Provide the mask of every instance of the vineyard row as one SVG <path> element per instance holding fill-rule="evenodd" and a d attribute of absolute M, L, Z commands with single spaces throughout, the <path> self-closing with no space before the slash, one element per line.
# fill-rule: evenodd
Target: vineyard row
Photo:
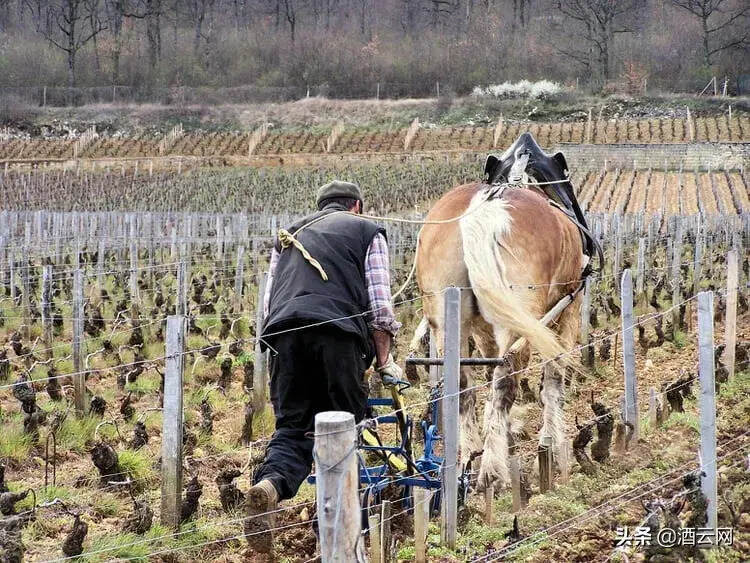
<path fill-rule="evenodd" d="M 720 116 L 689 119 L 657 119 L 592 121 L 590 127 L 586 121 L 549 123 L 503 122 L 490 126 L 437 128 L 424 126 L 416 128 L 416 134 L 410 134 L 409 129 L 379 130 L 350 128 L 336 129 L 334 133 L 324 130 L 275 130 L 263 128 L 262 132 L 224 132 L 179 134 L 168 139 L 147 134 L 125 137 L 96 136 L 82 148 L 76 139 L 22 139 L 0 140 L 0 160 L 44 159 L 87 158 L 144 158 L 160 156 L 220 156 L 249 155 L 273 155 L 307 153 L 353 153 L 458 150 L 489 150 L 510 145 L 522 132 L 530 131 L 543 147 L 551 148 L 563 143 L 619 144 L 713 142 L 750 142 L 750 116 L 732 117 Z"/>

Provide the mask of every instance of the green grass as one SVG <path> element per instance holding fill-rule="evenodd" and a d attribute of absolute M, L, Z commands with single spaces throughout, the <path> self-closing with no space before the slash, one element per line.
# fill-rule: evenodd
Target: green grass
<path fill-rule="evenodd" d="M 89 546 L 81 557 L 81 561 L 107 561 L 117 559 L 127 559 L 133 561 L 147 561 L 150 554 L 158 551 L 174 549 L 180 559 L 188 555 L 187 549 L 224 537 L 230 537 L 237 534 L 234 528 L 229 530 L 219 522 L 214 523 L 208 520 L 200 519 L 181 527 L 179 535 L 172 534 L 168 528 L 155 524 L 143 537 L 132 533 L 125 533 L 104 535 L 93 538 Z M 101 553 L 93 553 L 101 550 Z"/>
<path fill-rule="evenodd" d="M 686 333 L 678 330 L 674 333 L 673 342 L 674 346 L 678 349 L 682 349 L 686 346 L 688 339 Z"/>
<path fill-rule="evenodd" d="M 126 383 L 125 388 L 126 392 L 132 391 L 137 394 L 141 394 L 146 395 L 157 392 L 160 388 L 161 381 L 159 375 L 155 373 L 144 373 L 139 376 L 135 382 L 130 383 Z"/>
<path fill-rule="evenodd" d="M 23 461 L 27 459 L 30 453 L 32 445 L 32 438 L 24 433 L 22 424 L 12 424 L 6 420 L 3 424 L 3 430 L 0 434 L 0 458 L 7 458 L 16 461 Z"/>
<path fill-rule="evenodd" d="M 102 421 L 99 417 L 87 416 L 78 418 L 70 413 L 66 418 L 57 434 L 58 449 L 69 449 L 81 453 L 87 452 L 94 438 L 94 434 L 97 426 Z M 98 438 L 113 438 L 116 434 L 116 429 L 110 424 L 100 426 L 98 434 Z"/>
<path fill-rule="evenodd" d="M 698 416 L 692 413 L 686 411 L 684 412 L 673 412 L 664 424 L 664 428 L 667 429 L 674 427 L 683 427 L 691 429 L 698 433 L 700 432 L 700 425 Z"/>
<path fill-rule="evenodd" d="M 150 454 L 143 450 L 134 451 L 132 450 L 122 450 L 118 452 L 118 456 L 120 467 L 134 480 L 139 484 L 150 481 L 155 481 L 157 476 L 153 466 L 153 460 Z"/>

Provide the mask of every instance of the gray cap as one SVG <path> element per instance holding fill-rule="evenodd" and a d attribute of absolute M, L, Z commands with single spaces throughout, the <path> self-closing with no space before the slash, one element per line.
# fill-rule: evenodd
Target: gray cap
<path fill-rule="evenodd" d="M 316 205 L 320 208 L 321 203 L 325 200 L 333 198 L 351 198 L 359 201 L 363 201 L 359 186 L 353 183 L 337 180 L 328 183 L 319 188 L 317 194 Z"/>

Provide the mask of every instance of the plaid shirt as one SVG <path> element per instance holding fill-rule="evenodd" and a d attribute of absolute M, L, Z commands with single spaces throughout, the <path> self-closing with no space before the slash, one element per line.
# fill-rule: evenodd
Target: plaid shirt
<path fill-rule="evenodd" d="M 386 238 L 379 232 L 373 239 L 368 249 L 365 260 L 365 278 L 369 301 L 369 309 L 366 314 L 369 329 L 387 332 L 395 336 L 401 325 L 396 319 L 393 309 L 391 296 L 388 248 Z M 274 247 L 271 254 L 268 277 L 264 299 L 264 317 L 268 316 L 271 288 L 279 259 L 279 254 Z"/>

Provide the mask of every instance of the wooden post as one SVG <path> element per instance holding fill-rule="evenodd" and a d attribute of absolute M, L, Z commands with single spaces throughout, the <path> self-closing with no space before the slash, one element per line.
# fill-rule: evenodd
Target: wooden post
<path fill-rule="evenodd" d="M 444 362 L 443 370 L 444 378 L 444 394 L 442 402 L 442 411 L 444 446 L 444 461 L 442 469 L 442 518 L 441 535 L 442 543 L 451 550 L 455 548 L 457 536 L 458 469 L 459 413 L 460 349 L 460 301 L 460 288 L 450 287 L 446 289 L 444 310 L 445 321 Z"/>
<path fill-rule="evenodd" d="M 649 424 L 652 430 L 656 428 L 658 423 L 657 416 L 657 396 L 655 388 L 650 387 L 649 392 Z"/>
<path fill-rule="evenodd" d="M 261 412 L 265 405 L 266 400 L 267 372 L 266 353 L 261 351 L 261 345 L 260 336 L 263 324 L 264 317 L 263 312 L 263 306 L 268 274 L 264 272 L 258 275 L 259 282 L 256 315 L 256 335 L 254 359 L 253 387 L 254 407 L 257 412 Z"/>
<path fill-rule="evenodd" d="M 494 515 L 493 511 L 494 497 L 495 492 L 494 485 L 490 485 L 485 488 L 484 494 L 484 522 L 489 525 L 492 525 L 494 521 Z"/>
<path fill-rule="evenodd" d="M 104 239 L 103 238 L 98 241 L 97 264 L 97 283 L 100 290 L 104 288 L 105 278 L 105 255 L 106 251 Z"/>
<path fill-rule="evenodd" d="M 392 557 L 392 548 L 393 544 L 392 529 L 392 510 L 390 501 L 384 499 L 381 504 L 380 525 L 380 536 L 381 558 L 381 563 L 391 563 Z"/>
<path fill-rule="evenodd" d="M 176 310 L 176 314 L 179 316 L 184 316 L 188 315 L 188 296 L 187 298 L 188 290 L 187 269 L 185 261 L 181 260 L 178 265 L 177 272 L 177 287 Z"/>
<path fill-rule="evenodd" d="M 242 297 L 244 276 L 244 254 L 245 250 L 243 245 L 237 245 L 236 262 L 234 286 L 234 311 L 236 315 L 242 311 Z"/>
<path fill-rule="evenodd" d="M 675 237 L 673 245 L 672 268 L 671 276 L 672 278 L 672 325 L 673 339 L 680 330 L 680 309 L 679 305 L 681 301 L 681 272 L 680 268 L 682 251 L 682 233 L 683 229 L 682 222 L 676 216 Z"/>
<path fill-rule="evenodd" d="M 368 514 L 368 525 L 370 541 L 370 563 L 382 563 L 382 552 L 381 537 L 380 514 Z"/>
<path fill-rule="evenodd" d="M 645 238 L 640 237 L 638 242 L 637 261 L 637 271 L 636 290 L 636 294 L 639 298 L 643 296 L 644 288 L 644 279 L 646 266 L 645 265 Z"/>
<path fill-rule="evenodd" d="M 161 525 L 177 530 L 180 524 L 181 512 L 182 478 L 183 392 L 183 376 L 185 341 L 185 316 L 173 315 L 167 318 L 167 333 L 164 388 L 162 444 Z"/>
<path fill-rule="evenodd" d="M 700 436 L 701 469 L 705 475 L 701 480 L 701 489 L 708 501 L 707 513 L 708 519 L 706 526 L 715 530 L 717 526 L 717 482 L 716 439 L 716 408 L 714 367 L 713 292 L 700 292 L 698 296 L 698 339 L 700 398 Z"/>
<path fill-rule="evenodd" d="M 540 493 L 544 493 L 552 489 L 552 436 L 542 436 L 540 444 L 538 448 L 539 476 L 540 480 Z"/>
<path fill-rule="evenodd" d="M 138 287 L 138 247 L 136 241 L 131 238 L 129 253 L 130 264 L 129 281 L 129 288 L 131 296 L 131 308 L 133 320 L 137 319 L 138 313 L 139 292 Z"/>
<path fill-rule="evenodd" d="M 521 492 L 521 486 L 520 459 L 518 455 L 511 455 L 509 458 L 509 466 L 511 483 L 512 497 L 512 509 L 514 513 L 518 513 L 524 507 L 523 498 Z"/>
<path fill-rule="evenodd" d="M 634 323 L 632 278 L 630 270 L 626 269 L 622 274 L 621 287 L 621 318 L 623 361 L 623 366 L 625 381 L 625 421 L 633 425 L 633 440 L 637 440 L 639 436 L 639 423 L 637 397 L 637 383 L 635 367 Z"/>
<path fill-rule="evenodd" d="M 703 238 L 702 234 L 699 230 L 696 234 L 696 240 L 694 250 L 693 280 L 693 294 L 696 295 L 699 293 L 702 269 L 703 243 Z"/>
<path fill-rule="evenodd" d="M 22 304 L 24 324 L 24 334 L 26 339 L 30 341 L 31 335 L 31 305 L 30 294 L 31 290 L 30 277 L 30 262 L 28 252 L 29 224 L 27 223 L 26 235 L 22 252 L 22 268 L 21 272 L 22 290 Z"/>
<path fill-rule="evenodd" d="M 612 272 L 619 289 L 621 272 L 620 271 L 622 264 L 622 228 L 621 217 L 618 213 L 615 217 L 615 251 Z"/>
<path fill-rule="evenodd" d="M 74 388 L 74 402 L 77 416 L 84 416 L 86 412 L 86 396 L 84 366 L 82 352 L 84 309 L 83 292 L 83 272 L 79 267 L 74 272 L 73 295 L 73 332 L 72 349 L 74 374 L 73 378 Z"/>
<path fill-rule="evenodd" d="M 415 563 L 427 563 L 427 551 L 426 540 L 428 529 L 431 492 L 424 488 L 420 487 L 413 487 L 414 532 L 415 552 Z"/>
<path fill-rule="evenodd" d="M 16 278 L 16 271 L 15 262 L 12 249 L 8 257 L 9 276 L 10 286 L 10 297 L 14 304 L 17 297 Z"/>
<path fill-rule="evenodd" d="M 738 280 L 738 254 L 737 250 L 730 250 L 727 255 L 727 289 L 725 323 L 725 340 L 724 363 L 728 371 L 728 378 L 733 378 L 735 373 L 736 333 L 737 321 L 737 306 L 739 285 Z"/>
<path fill-rule="evenodd" d="M 321 559 L 324 562 L 338 562 L 347 563 L 364 561 L 364 545 L 360 540 L 361 520 L 360 516 L 358 463 L 356 454 L 357 440 L 357 433 L 353 414 L 340 411 L 327 411 L 315 415 L 315 435 L 314 456 L 316 463 L 316 487 Z"/>
<path fill-rule="evenodd" d="M 47 357 L 51 358 L 55 355 L 52 349 L 53 335 L 53 330 L 51 309 L 52 303 L 52 265 L 45 265 L 43 269 L 41 303 L 41 310 L 43 330 L 44 345 L 47 350 Z"/>
<path fill-rule="evenodd" d="M 592 278 L 588 276 L 585 282 L 583 298 L 581 310 L 581 329 L 580 338 L 582 347 L 582 361 L 587 367 L 594 368 L 594 352 L 591 346 L 590 329 L 591 290 Z"/>

